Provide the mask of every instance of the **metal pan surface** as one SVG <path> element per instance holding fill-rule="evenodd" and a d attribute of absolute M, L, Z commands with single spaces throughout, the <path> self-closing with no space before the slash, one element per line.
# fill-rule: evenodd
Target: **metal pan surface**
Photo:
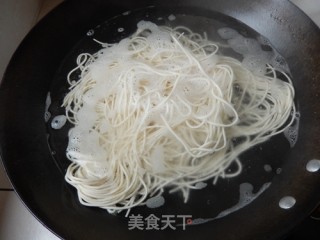
<path fill-rule="evenodd" d="M 320 182 L 319 172 L 308 171 L 307 165 L 312 160 L 320 160 L 319 136 L 320 108 L 318 99 L 320 92 L 320 32 L 313 22 L 292 4 L 286 1 L 247 1 L 243 0 L 193 1 L 168 1 L 107 1 L 66 1 L 39 23 L 28 35 L 17 50 L 6 71 L 0 90 L 0 110 L 3 114 L 0 123 L 1 156 L 10 179 L 17 193 L 28 208 L 42 223 L 59 236 L 65 239 L 137 239 L 145 238 L 162 239 L 278 239 L 283 237 L 307 216 L 318 204 L 320 197 L 318 189 Z M 292 147 L 283 135 L 273 138 L 269 141 L 251 149 L 240 157 L 245 167 L 240 177 L 221 181 L 202 190 L 192 192 L 189 202 L 183 205 L 180 195 L 165 195 L 166 204 L 160 208 L 154 209 L 139 207 L 132 210 L 130 214 L 141 215 L 144 219 L 152 214 L 163 220 L 168 215 L 178 222 L 184 216 L 194 223 L 183 228 L 156 230 L 129 230 L 129 219 L 122 214 L 114 216 L 101 209 L 85 207 L 80 204 L 77 198 L 75 189 L 65 182 L 64 174 L 69 162 L 65 156 L 70 124 L 58 131 L 51 129 L 49 124 L 44 121 L 46 96 L 50 92 L 52 102 L 49 108 L 52 116 L 63 114 L 64 109 L 60 107 L 62 99 L 67 90 L 66 75 L 75 65 L 75 60 L 78 54 L 85 51 L 93 53 L 100 48 L 92 38 L 107 42 L 117 42 L 132 33 L 140 20 L 149 20 L 159 24 L 172 25 L 183 24 L 195 30 L 208 32 L 208 35 L 215 36 L 217 27 L 222 26 L 232 27 L 248 37 L 255 38 L 262 36 L 267 38 L 288 63 L 296 91 L 296 101 L 300 116 L 297 142 Z M 288 209 L 281 207 L 281 201 L 285 196 L 295 200 L 294 206 Z M 239 206 L 239 200 L 242 193 L 252 196 L 247 204 Z M 266 171 L 266 166 L 272 167 L 270 171 Z M 121 27 L 126 31 L 118 31 Z"/>

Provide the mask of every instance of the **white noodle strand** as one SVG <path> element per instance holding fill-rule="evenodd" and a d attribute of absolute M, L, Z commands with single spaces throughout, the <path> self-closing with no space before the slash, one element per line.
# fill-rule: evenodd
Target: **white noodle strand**
<path fill-rule="evenodd" d="M 138 25 L 138 29 L 136 33 L 116 44 L 103 43 L 103 49 L 93 55 L 86 53 L 80 54 L 77 60 L 77 66 L 68 75 L 70 90 L 63 102 L 67 118 L 74 126 L 69 133 L 69 143 L 66 156 L 72 161 L 65 176 L 67 182 L 77 188 L 79 200 L 84 205 L 102 207 L 112 214 L 138 206 L 145 205 L 148 196 L 160 196 L 167 186 L 171 192 L 181 191 L 186 203 L 195 184 L 212 178 L 215 184 L 219 177 L 228 178 L 238 176 L 242 170 L 242 165 L 238 157 L 241 153 L 254 146 L 285 130 L 294 121 L 295 111 L 293 86 L 288 74 L 282 73 L 286 81 L 278 79 L 276 70 L 269 64 L 265 76 L 257 76 L 248 70 L 236 59 L 217 55 L 218 45 L 185 27 L 169 28 L 142 21 Z M 233 164 L 238 167 L 232 172 L 226 171 Z M 74 75 L 79 73 L 76 81 L 72 80 Z"/>

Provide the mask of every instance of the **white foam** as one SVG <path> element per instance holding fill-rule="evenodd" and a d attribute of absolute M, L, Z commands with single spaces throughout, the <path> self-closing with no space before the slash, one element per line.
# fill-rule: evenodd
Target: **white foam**
<path fill-rule="evenodd" d="M 239 192 L 240 192 L 239 202 L 235 205 L 230 208 L 223 211 L 214 219 L 217 219 L 226 216 L 242 208 L 250 203 L 266 190 L 271 184 L 272 183 L 265 183 L 257 193 L 253 193 L 253 185 L 249 183 L 241 183 L 240 186 Z"/>
<path fill-rule="evenodd" d="M 258 57 L 257 57 L 253 55 L 246 55 L 243 60 L 242 63 L 244 67 L 248 69 L 255 74 L 260 75 L 265 75 L 266 71 L 266 63 L 265 59 Z"/>
<path fill-rule="evenodd" d="M 266 190 L 271 184 L 270 182 L 264 184 L 257 193 L 253 193 L 253 186 L 249 183 L 244 183 L 240 184 L 240 188 L 239 191 L 240 193 L 239 202 L 235 205 L 230 208 L 227 209 L 218 214 L 218 216 L 213 218 L 197 218 L 192 220 L 192 223 L 186 225 L 198 225 L 206 223 L 226 216 L 244 207 L 250 203 Z M 182 224 L 177 225 L 182 227 Z"/>
<path fill-rule="evenodd" d="M 274 49 L 272 47 L 268 39 L 262 36 L 260 36 L 256 39 L 244 37 L 237 31 L 231 28 L 221 28 L 217 31 L 221 38 L 227 40 L 229 47 L 235 51 L 243 56 L 243 65 L 253 72 L 257 74 L 265 74 L 266 70 L 266 65 L 271 64 L 275 69 L 289 73 L 290 71 L 289 67 L 284 58 Z M 272 51 L 264 51 L 261 46 L 267 46 L 271 47 Z"/>
<path fill-rule="evenodd" d="M 249 54 L 249 50 L 247 45 L 244 42 L 245 38 L 242 36 L 240 35 L 234 38 L 228 39 L 228 43 L 229 45 L 234 51 L 243 55 Z"/>
<path fill-rule="evenodd" d="M 156 31 L 153 30 L 152 34 L 150 34 L 147 38 L 148 41 L 150 45 L 151 46 L 155 49 L 160 49 L 162 48 L 167 49 L 168 42 L 170 42 L 171 36 L 170 37 L 169 33 L 164 32 Z"/>
<path fill-rule="evenodd" d="M 289 141 L 290 146 L 292 149 L 295 145 L 298 139 L 299 128 L 300 120 L 300 113 L 298 112 L 296 112 L 295 119 L 292 125 L 285 129 L 283 133 L 284 133 L 285 138 Z"/>
<path fill-rule="evenodd" d="M 106 151 L 99 143 L 99 133 L 94 131 L 90 131 L 87 127 L 80 124 L 73 128 L 69 130 L 69 140 L 67 150 L 67 155 L 73 159 L 80 161 L 85 160 L 84 162 L 92 161 L 100 167 L 106 163 L 105 155 L 106 157 Z M 94 175 L 94 167 L 87 167 Z M 96 174 L 101 174 L 100 172 Z"/>
<path fill-rule="evenodd" d="M 231 28 L 227 28 L 227 27 L 225 28 L 221 28 L 217 30 L 219 31 L 217 31 L 221 38 L 224 39 L 228 40 L 229 39 L 233 39 L 241 35 L 235 30 Z"/>
<path fill-rule="evenodd" d="M 151 22 L 142 20 L 138 22 L 137 25 L 138 30 L 147 30 L 147 29 L 152 31 L 153 30 L 157 30 L 158 28 L 159 27 L 155 24 Z"/>

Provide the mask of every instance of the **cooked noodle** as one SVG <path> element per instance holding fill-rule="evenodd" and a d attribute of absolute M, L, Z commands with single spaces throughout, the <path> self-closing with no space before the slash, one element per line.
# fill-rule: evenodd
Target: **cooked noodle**
<path fill-rule="evenodd" d="M 281 132 L 292 123 L 295 110 L 293 99 L 294 91 L 290 78 L 283 72 L 286 81 L 279 80 L 277 71 L 270 65 L 266 65 L 266 75 L 256 75 L 242 66 L 241 62 L 233 58 L 217 55 L 218 45 L 203 36 L 183 27 L 173 29 L 166 27 L 159 27 L 149 22 L 140 22 L 136 33 L 116 44 L 105 44 L 103 49 L 93 55 L 86 53 L 80 54 L 77 60 L 77 66 L 68 76 L 70 91 L 65 97 L 63 105 L 66 109 L 67 118 L 74 126 L 69 133 L 69 143 L 66 156 L 72 161 L 65 176 L 67 182 L 77 189 L 80 202 L 85 205 L 101 207 L 113 213 L 136 206 L 144 205 L 148 197 L 161 195 L 166 186 L 170 192 L 181 191 L 186 203 L 191 189 L 197 189 L 196 184 L 211 179 L 215 183 L 219 177 L 226 178 L 235 177 L 241 173 L 242 166 L 238 156 L 246 150 Z M 232 173 L 225 171 L 233 164 L 238 168 Z M 81 73 L 77 81 L 70 80 L 80 69 Z"/>

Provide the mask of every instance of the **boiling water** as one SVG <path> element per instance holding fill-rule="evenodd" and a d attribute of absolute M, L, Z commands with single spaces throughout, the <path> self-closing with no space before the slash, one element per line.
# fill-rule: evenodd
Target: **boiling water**
<path fill-rule="evenodd" d="M 83 38 L 69 54 L 62 64 L 57 73 L 46 102 L 44 121 L 47 122 L 50 148 L 55 152 L 54 158 L 63 176 L 70 162 L 66 158 L 65 154 L 68 143 L 68 132 L 72 125 L 65 122 L 64 109 L 60 107 L 64 97 L 68 90 L 69 86 L 66 81 L 68 72 L 75 67 L 75 60 L 81 52 L 96 53 L 102 46 L 96 42 L 115 43 L 135 32 L 138 23 L 142 20 L 153 22 L 158 25 L 166 25 L 171 27 L 180 26 L 187 26 L 193 31 L 206 36 L 211 40 L 216 42 L 220 46 L 219 54 L 236 58 L 245 66 L 257 74 L 266 74 L 266 64 L 270 64 L 280 71 L 284 71 L 290 74 L 290 70 L 286 61 L 267 39 L 245 25 L 227 16 L 216 13 L 211 14 L 207 17 L 202 13 L 197 14 L 196 10 L 176 10 L 176 12 L 167 13 L 151 8 L 146 11 L 127 12 L 88 31 Z M 182 213 L 189 212 L 193 208 L 199 217 L 195 219 L 194 224 L 198 221 L 200 223 L 206 222 L 202 216 L 211 219 L 220 218 L 238 210 L 254 201 L 262 192 L 268 188 L 271 181 L 277 174 L 281 174 L 282 164 L 290 148 L 294 147 L 298 139 L 298 135 L 300 114 L 298 114 L 293 125 L 282 135 L 276 136 L 269 141 L 253 148 L 239 157 L 244 166 L 242 174 L 234 179 L 227 180 L 219 179 L 217 184 L 213 186 L 211 181 L 195 184 L 188 203 L 184 204 L 181 196 L 172 195 L 150 198 L 147 202 L 147 208 L 165 209 L 167 206 L 178 205 Z M 235 205 L 234 198 L 238 199 Z M 230 165 L 230 171 L 234 167 Z M 253 188 L 259 190 L 253 192 Z"/>

